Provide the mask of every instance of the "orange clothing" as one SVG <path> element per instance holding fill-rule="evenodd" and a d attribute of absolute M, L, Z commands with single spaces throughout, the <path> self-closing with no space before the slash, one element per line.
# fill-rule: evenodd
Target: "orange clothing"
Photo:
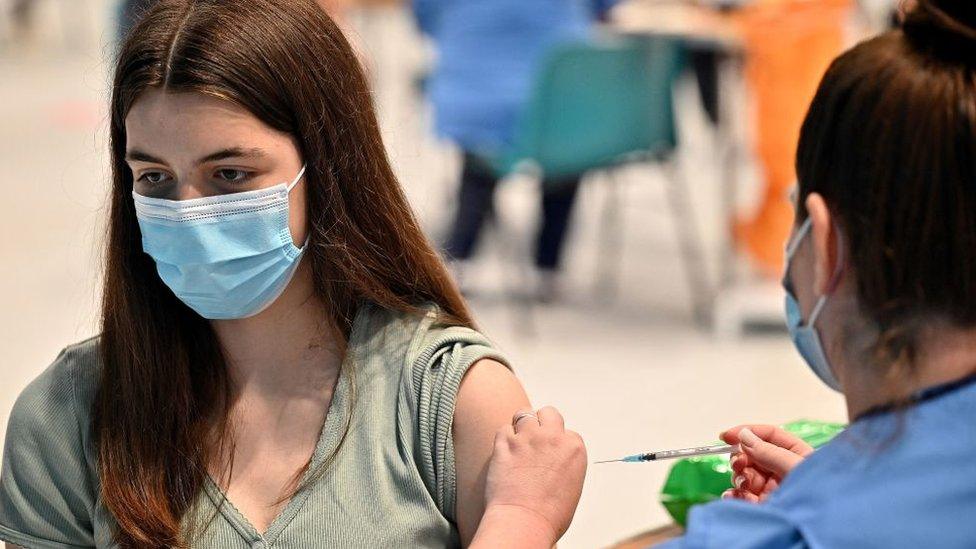
<path fill-rule="evenodd" d="M 757 120 L 757 152 L 764 172 L 766 185 L 759 208 L 751 219 L 739 220 L 734 229 L 736 240 L 763 273 L 777 277 L 782 273 L 784 244 L 792 226 L 794 211 L 787 196 L 796 179 L 794 164 L 800 127 L 821 79 L 829 64 L 843 49 L 844 32 L 851 6 L 850 0 L 767 0 L 755 4 L 739 13 L 738 21 L 745 45 L 747 61 L 746 76 L 755 99 Z"/>

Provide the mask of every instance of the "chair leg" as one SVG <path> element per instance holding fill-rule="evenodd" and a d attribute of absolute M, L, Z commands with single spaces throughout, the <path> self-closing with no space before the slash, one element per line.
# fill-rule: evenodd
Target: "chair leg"
<path fill-rule="evenodd" d="M 538 332 L 535 317 L 535 301 L 531 293 L 531 261 L 522 237 L 517 232 L 506 228 L 497 211 L 487 220 L 498 238 L 500 249 L 498 256 L 501 263 L 500 269 L 505 287 L 505 298 L 511 315 L 516 337 L 533 340 Z"/>
<path fill-rule="evenodd" d="M 669 204 L 674 221 L 691 297 L 695 321 L 702 327 L 710 324 L 710 313 L 714 296 L 706 272 L 702 242 L 699 236 L 689 198 L 687 184 L 675 159 L 662 163 L 668 177 L 667 192 Z"/>
<path fill-rule="evenodd" d="M 604 172 L 607 178 L 606 191 L 598 238 L 598 254 L 597 277 L 595 285 L 595 294 L 599 300 L 609 303 L 615 301 L 619 294 L 620 278 L 624 232 L 624 222 L 621 209 L 621 189 L 619 177 L 616 171 L 612 169 Z"/>

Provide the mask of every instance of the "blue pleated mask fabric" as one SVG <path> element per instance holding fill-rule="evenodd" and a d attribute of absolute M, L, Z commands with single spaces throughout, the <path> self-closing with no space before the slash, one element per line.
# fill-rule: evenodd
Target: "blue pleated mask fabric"
<path fill-rule="evenodd" d="M 154 259 L 160 277 L 179 299 L 203 317 L 209 319 L 241 319 L 258 314 L 277 299 L 293 277 L 308 241 L 300 248 L 295 246 L 289 226 L 289 194 L 305 174 L 305 166 L 292 182 L 258 190 L 179 201 L 148 197 L 132 192 L 142 237 L 143 250 Z"/>
<path fill-rule="evenodd" d="M 800 306 L 789 280 L 789 268 L 796 251 L 803 240 L 811 231 L 812 225 L 812 219 L 808 218 L 802 225 L 791 243 L 787 247 L 785 272 L 783 285 L 786 293 L 785 310 L 787 325 L 791 338 L 797 350 L 806 363 L 815 374 L 825 385 L 838 392 L 842 390 L 841 384 L 829 362 L 823 346 L 822 338 L 816 326 L 817 321 L 827 302 L 828 295 L 823 295 L 819 297 L 807 323 L 803 322 Z"/>

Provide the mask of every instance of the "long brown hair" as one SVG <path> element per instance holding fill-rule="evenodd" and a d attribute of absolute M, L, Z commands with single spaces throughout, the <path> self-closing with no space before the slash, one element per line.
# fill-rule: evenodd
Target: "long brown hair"
<path fill-rule="evenodd" d="M 389 164 L 379 131 L 369 88 L 360 65 L 340 30 L 313 0 L 161 0 L 130 33 L 120 48 L 111 97 L 111 151 L 113 172 L 100 345 L 102 368 L 93 414 L 103 501 L 118 523 L 115 539 L 122 547 L 170 547 L 188 544 L 180 525 L 204 485 L 207 466 L 219 453 L 210 433 L 224 438 L 232 395 L 224 357 L 209 323 L 180 302 L 158 277 L 153 261 L 144 252 L 131 195 L 134 179 L 124 160 L 126 147 L 125 118 L 134 102 L 148 88 L 208 94 L 239 104 L 272 128 L 293 135 L 308 166 L 306 181 L 310 241 L 305 260 L 311 262 L 315 289 L 341 333 L 348 335 L 357 306 L 366 301 L 391 310 L 414 311 L 424 303 L 434 303 L 453 323 L 471 326 L 471 316 L 439 258 L 421 232 Z"/>
<path fill-rule="evenodd" d="M 889 379 L 904 379 L 914 365 L 920 331 L 934 321 L 965 328 L 976 326 L 976 48 L 976 3 L 969 0 L 920 0 L 906 15 L 902 27 L 862 43 L 835 60 L 823 79 L 802 128 L 796 163 L 800 186 L 798 219 L 805 218 L 804 198 L 812 192 L 822 195 L 841 227 L 856 284 L 858 302 L 864 316 L 877 329 L 878 339 L 866 350 L 874 365 L 887 369 Z"/>

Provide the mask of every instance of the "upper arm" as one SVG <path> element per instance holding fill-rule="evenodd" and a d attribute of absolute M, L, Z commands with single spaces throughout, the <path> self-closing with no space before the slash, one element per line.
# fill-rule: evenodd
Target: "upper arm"
<path fill-rule="evenodd" d="M 435 325 L 426 330 L 410 351 L 409 400 L 416 423 L 415 457 L 419 471 L 437 507 L 446 519 L 456 525 L 462 542 L 466 546 L 473 537 L 483 513 L 485 471 L 492 451 L 495 431 L 510 421 L 515 410 L 528 406 L 528 400 L 519 382 L 505 365 L 507 361 L 488 339 L 471 328 Z"/>
<path fill-rule="evenodd" d="M 509 368 L 492 359 L 483 359 L 472 365 L 463 379 L 458 393 L 453 430 L 457 481 L 456 520 L 463 545 L 467 546 L 474 536 L 484 512 L 485 484 L 488 463 L 491 456 L 495 434 L 499 428 L 510 422 L 514 413 L 519 409 L 529 407 L 529 401 L 521 384 Z"/>

